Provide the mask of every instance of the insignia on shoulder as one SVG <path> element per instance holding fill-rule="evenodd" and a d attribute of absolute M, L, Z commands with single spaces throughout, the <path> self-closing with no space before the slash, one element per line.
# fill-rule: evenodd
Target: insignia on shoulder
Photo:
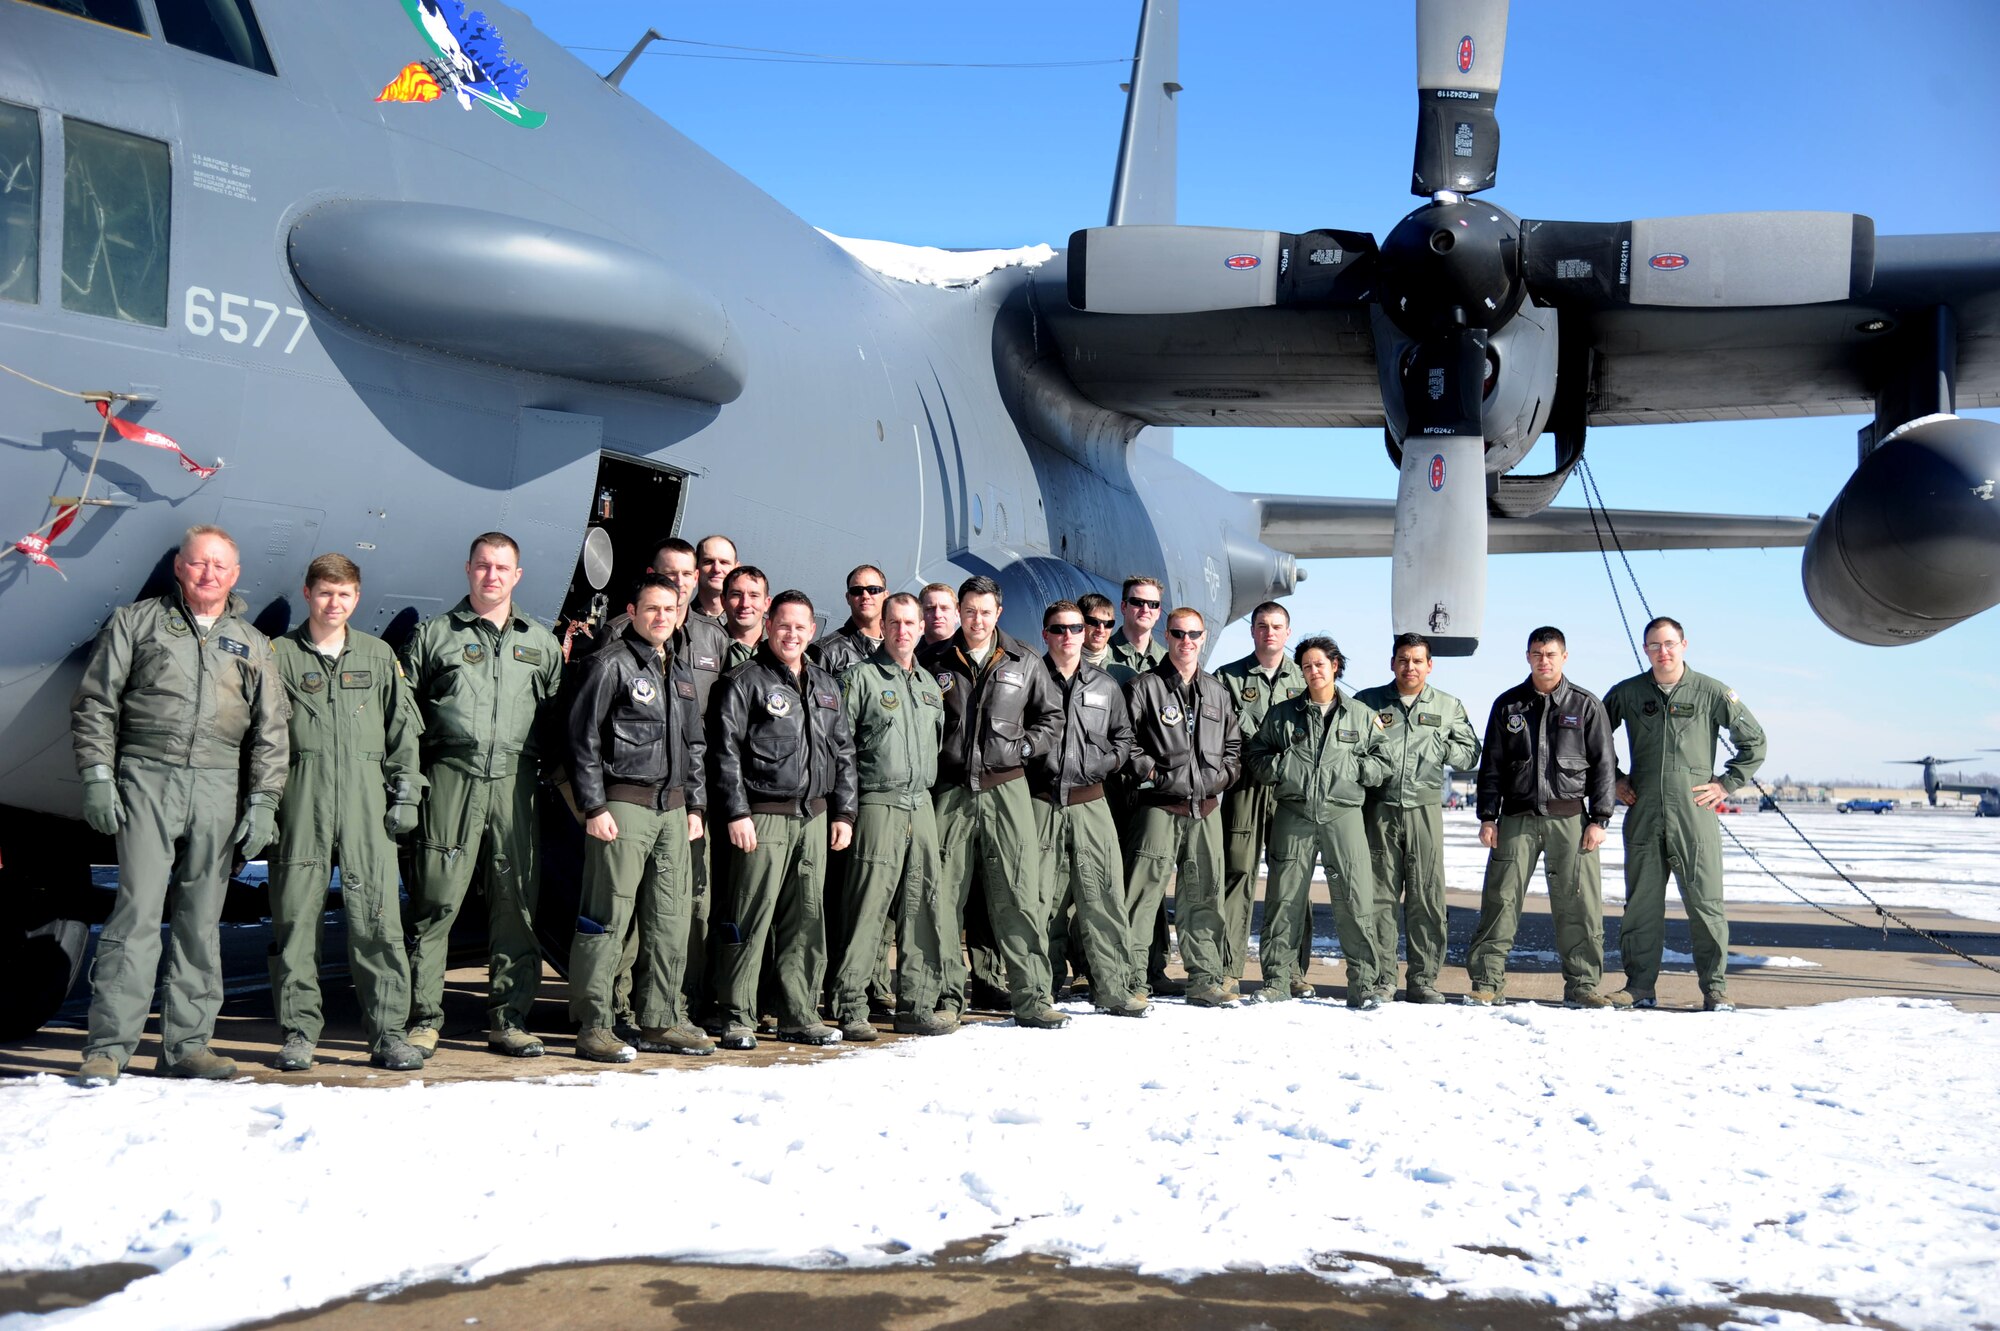
<path fill-rule="evenodd" d="M 1506 729 L 1511 733 L 1520 733 L 1526 729 L 1526 720 L 1520 713 L 1512 713 L 1507 716 Z"/>
<path fill-rule="evenodd" d="M 790 714 L 792 707 L 790 698 L 780 690 L 773 690 L 768 693 L 765 701 L 767 710 L 770 715 L 781 718 Z"/>
<path fill-rule="evenodd" d="M 649 677 L 637 676 L 630 683 L 629 688 L 630 696 L 633 702 L 642 706 L 651 704 L 658 696 L 657 688 Z"/>
<path fill-rule="evenodd" d="M 1159 715 L 1162 722 L 1168 725 L 1175 725 L 1181 722 L 1183 718 L 1183 712 L 1176 703 L 1169 702 L 1160 709 Z"/>
<path fill-rule="evenodd" d="M 315 693 L 322 691 L 326 684 L 326 677 L 324 673 L 316 671 L 303 673 L 301 680 L 301 686 L 306 692 Z"/>
<path fill-rule="evenodd" d="M 891 689 L 884 689 L 880 691 L 881 705 L 886 709 L 893 710 L 899 707 L 900 701 L 895 690 Z"/>
<path fill-rule="evenodd" d="M 1739 703 L 1740 699 L 1738 693 L 1732 689 L 1726 691 L 1726 697 L 1729 702 L 1734 703 Z"/>

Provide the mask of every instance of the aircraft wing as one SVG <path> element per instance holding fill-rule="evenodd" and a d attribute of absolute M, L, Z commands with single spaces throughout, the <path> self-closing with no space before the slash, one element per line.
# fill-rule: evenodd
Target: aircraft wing
<path fill-rule="evenodd" d="M 1818 517 L 1750 516 L 1631 510 L 1599 511 L 1594 520 L 1590 509 L 1552 507 L 1528 519 L 1493 518 L 1488 525 L 1488 553 L 1497 554 L 1597 551 L 1600 531 L 1607 546 L 1612 542 L 1604 518 L 1608 517 L 1624 550 L 1802 547 Z M 1258 494 L 1244 496 L 1255 502 L 1261 517 L 1261 539 L 1271 547 L 1301 558 L 1379 557 L 1392 554 L 1395 507 L 1394 501 Z"/>
<path fill-rule="evenodd" d="M 1879 347 L 1905 337 L 1928 335 L 1933 311 L 1943 306 L 1953 314 L 1958 350 L 1957 404 L 1960 409 L 2000 406 L 2000 233 L 1927 236 L 1877 236 L 1875 277 L 1867 298 L 1835 303 L 1754 309 L 1633 307 L 1596 312 L 1562 309 L 1564 336 L 1582 331 L 1598 356 L 1590 425 L 1624 425 L 1875 413 L 1873 386 L 1881 379 Z"/>

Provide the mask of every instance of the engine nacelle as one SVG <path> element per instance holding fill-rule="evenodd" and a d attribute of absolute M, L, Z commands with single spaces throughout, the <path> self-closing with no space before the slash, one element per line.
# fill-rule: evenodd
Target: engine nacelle
<path fill-rule="evenodd" d="M 1922 418 L 1899 429 L 1865 458 L 1815 528 L 1805 549 L 1801 571 L 1808 600 L 1825 625 L 1846 638 L 1871 645 L 1896 645 L 1923 640 L 2000 602 L 2000 423 L 1941 415 Z"/>

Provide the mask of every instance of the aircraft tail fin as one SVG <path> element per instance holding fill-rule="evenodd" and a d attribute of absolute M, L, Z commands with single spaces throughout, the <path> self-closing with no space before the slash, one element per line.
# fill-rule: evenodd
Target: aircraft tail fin
<path fill-rule="evenodd" d="M 1177 118 L 1176 99 L 1183 86 L 1178 81 L 1178 0 L 1142 0 L 1140 20 L 1128 91 L 1128 98 L 1107 224 L 1173 224 L 1176 220 Z"/>

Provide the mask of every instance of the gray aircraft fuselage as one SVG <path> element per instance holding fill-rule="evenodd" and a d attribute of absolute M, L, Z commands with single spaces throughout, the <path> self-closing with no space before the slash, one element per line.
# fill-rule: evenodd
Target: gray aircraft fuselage
<path fill-rule="evenodd" d="M 1197 606 L 1216 624 L 1291 586 L 1291 562 L 1258 544 L 1253 506 L 1133 437 L 1138 422 L 1090 406 L 1036 350 L 1026 267 L 1003 268 L 967 290 L 896 281 L 871 270 L 499 5 L 481 4 L 532 78 L 522 97 L 548 119 L 527 129 L 476 102 L 376 103 L 377 91 L 430 49 L 397 0 L 257 6 L 276 75 L 14 0 L 0 0 L 0 100 L 39 117 L 38 296 L 0 302 L 0 364 L 68 390 L 117 390 L 149 399 L 118 408 L 222 470 L 203 481 L 169 454 L 112 438 L 104 444 L 88 506 L 50 551 L 65 576 L 10 553 L 0 571 L 0 805 L 75 816 L 81 804 L 69 739 L 69 699 L 88 647 L 112 608 L 169 584 L 165 557 L 191 523 L 221 523 L 242 545 L 241 593 L 264 628 L 298 623 L 304 567 L 321 552 L 350 554 L 366 575 L 357 625 L 378 634 L 456 603 L 469 536 L 497 528 L 519 539 L 525 573 L 517 603 L 548 623 L 570 599 L 606 456 L 659 469 L 672 502 L 632 513 L 633 490 L 609 498 L 646 537 L 727 532 L 774 585 L 805 588 L 830 625 L 842 619 L 841 578 L 851 564 L 879 564 L 893 589 L 993 572 L 1007 589 L 1006 626 L 1030 636 L 1047 598 L 1110 589 L 1129 571 L 1163 576 L 1170 603 Z M 662 382 L 607 383 L 528 368 L 559 363 L 567 330 L 593 337 L 593 303 L 620 304 L 616 287 L 535 269 L 538 236 L 597 238 L 722 312 L 721 387 L 703 401 Z M 165 326 L 67 308 L 96 235 L 75 216 L 88 184 L 66 170 L 66 146 L 78 120 L 166 144 L 169 168 Z M 0 374 L 0 534 L 8 544 L 51 517 L 50 497 L 77 495 L 101 425 L 90 405 Z M 454 244 L 449 209 L 488 214 L 503 235 Z M 414 262 L 408 308 L 367 282 Z M 327 292 L 376 302 L 365 315 L 328 309 Z M 318 294 L 299 275 L 309 259 L 331 275 Z M 536 277 L 532 311 L 521 308 L 522 273 Z M 644 309 L 611 311 L 610 323 L 645 322 Z M 422 282 L 445 276 L 450 308 Z M 620 605 L 630 560 L 607 590 Z"/>

